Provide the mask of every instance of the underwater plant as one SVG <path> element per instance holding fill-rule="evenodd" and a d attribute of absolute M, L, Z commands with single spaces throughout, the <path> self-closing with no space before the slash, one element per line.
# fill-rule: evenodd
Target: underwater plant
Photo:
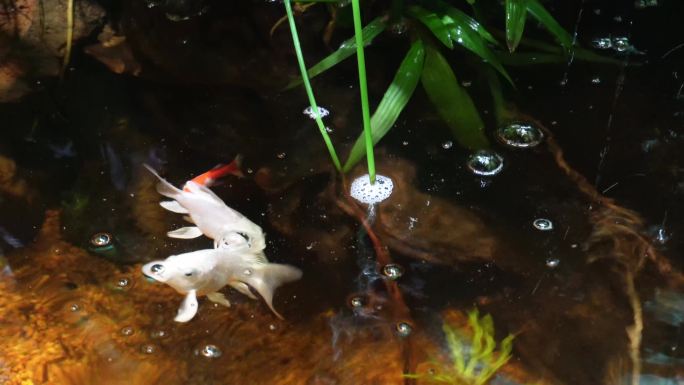
<path fill-rule="evenodd" d="M 451 361 L 449 364 L 443 364 L 435 359 L 429 360 L 435 367 L 426 373 L 418 373 L 404 374 L 406 378 L 420 379 L 428 383 L 462 385 L 480 385 L 487 384 L 498 370 L 511 358 L 514 335 L 509 335 L 500 342 L 498 348 L 495 340 L 494 325 L 491 315 L 479 316 L 479 312 L 475 309 L 468 313 L 468 326 L 470 330 L 466 333 L 454 327 L 448 323 L 444 323 L 442 328 L 445 335 Z"/>
<path fill-rule="evenodd" d="M 538 0 L 506 0 L 503 4 L 505 32 L 498 31 L 491 20 L 500 15 L 495 2 L 474 1 L 420 0 L 413 1 L 393 0 L 387 10 L 383 9 L 361 29 L 358 0 L 351 1 L 351 11 L 348 0 L 290 0 L 296 3 L 308 3 L 299 9 L 305 11 L 315 3 L 325 3 L 333 17 L 328 26 L 343 24 L 352 17 L 356 34 L 342 43 L 338 49 L 302 73 L 301 77 L 290 83 L 288 89 L 304 83 L 311 100 L 310 79 L 332 68 L 356 52 L 359 60 L 359 75 L 362 111 L 369 111 L 369 101 L 364 92 L 366 85 L 362 45 L 367 46 L 384 31 L 389 30 L 407 35 L 411 44 L 369 122 L 364 112 L 364 132 L 357 139 L 340 171 L 347 172 L 365 155 L 372 156 L 372 147 L 388 133 L 411 98 L 420 81 L 428 98 L 457 141 L 464 147 L 474 151 L 490 147 L 484 131 L 484 123 L 476 106 L 467 90 L 459 81 L 445 51 L 462 51 L 463 57 L 458 66 L 474 63 L 474 69 L 490 81 L 489 71 L 494 72 L 514 89 L 514 83 L 503 65 L 524 65 L 565 62 L 571 57 L 576 59 L 609 62 L 615 62 L 579 47 L 572 37 L 555 19 Z M 557 45 L 522 38 L 526 20 L 529 14 L 557 40 Z M 339 169 L 335 155 L 321 121 L 319 125 L 335 165 Z M 289 0 L 285 1 L 291 28 L 294 24 Z M 376 11 L 376 2 L 368 1 L 363 4 L 368 11 Z M 299 59 L 301 52 L 295 31 L 292 34 Z M 506 50 L 495 36 L 505 38 Z M 497 110 L 498 95 L 492 95 Z M 516 52 L 519 47 L 526 47 L 526 52 Z M 369 172 L 373 162 L 369 158 Z M 462 9 L 470 8 L 470 14 Z"/>

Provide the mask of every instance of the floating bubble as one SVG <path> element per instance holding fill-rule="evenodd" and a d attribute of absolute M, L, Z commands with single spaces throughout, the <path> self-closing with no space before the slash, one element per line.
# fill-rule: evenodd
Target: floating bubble
<path fill-rule="evenodd" d="M 599 77 L 595 77 L 591 79 L 591 83 L 594 84 L 599 84 L 601 83 L 601 79 Z"/>
<path fill-rule="evenodd" d="M 396 330 L 397 334 L 401 337 L 406 337 L 410 335 L 412 331 L 412 327 L 409 323 L 405 322 L 398 322 L 396 326 Z"/>
<path fill-rule="evenodd" d="M 69 310 L 73 312 L 76 312 L 80 310 L 80 306 L 79 305 L 74 303 L 70 305 Z"/>
<path fill-rule="evenodd" d="M 498 174 L 503 168 L 503 158 L 498 154 L 490 150 L 479 150 L 468 158 L 466 165 L 474 174 L 484 176 L 492 176 Z"/>
<path fill-rule="evenodd" d="M 102 247 L 110 245 L 112 241 L 112 236 L 108 233 L 104 232 L 100 232 L 95 234 L 91 237 L 90 242 L 93 246 L 98 247 Z"/>
<path fill-rule="evenodd" d="M 157 349 L 155 345 L 150 344 L 146 344 L 141 347 L 141 351 L 146 354 L 151 354 L 155 353 Z"/>
<path fill-rule="evenodd" d="M 608 49 L 612 48 L 612 42 L 610 38 L 608 37 L 605 37 L 601 38 L 597 38 L 592 41 L 592 46 L 599 49 Z"/>
<path fill-rule="evenodd" d="M 537 229 L 543 231 L 549 231 L 553 229 L 553 224 L 551 220 L 543 218 L 538 218 L 533 221 L 533 226 Z"/>
<path fill-rule="evenodd" d="M 120 332 L 123 336 L 130 336 L 134 334 L 134 328 L 130 326 L 126 326 L 121 329 Z"/>
<path fill-rule="evenodd" d="M 560 261 L 559 259 L 554 257 L 551 257 L 546 260 L 546 266 L 553 269 L 554 268 L 558 267 L 559 263 L 560 265 Z"/>
<path fill-rule="evenodd" d="M 496 132 L 497 138 L 504 144 L 512 147 L 521 148 L 525 148 L 537 146 L 543 140 L 543 132 L 538 128 L 528 123 L 516 122 L 499 128 Z"/>
<path fill-rule="evenodd" d="M 403 267 L 401 265 L 395 264 L 388 264 L 383 267 L 383 274 L 390 279 L 395 280 L 399 278 L 403 275 L 404 271 Z"/>
<path fill-rule="evenodd" d="M 364 298 L 360 296 L 353 296 L 349 301 L 350 306 L 353 308 L 359 308 L 364 306 Z"/>
<path fill-rule="evenodd" d="M 130 282 L 129 279 L 124 277 L 125 278 L 120 278 L 117 282 L 117 286 L 119 286 L 121 288 L 123 288 L 129 285 Z"/>
<path fill-rule="evenodd" d="M 317 117 L 313 107 L 309 106 L 303 110 L 303 113 L 308 116 L 312 119 L 316 119 Z M 317 107 L 319 118 L 323 118 L 329 115 L 329 111 L 325 108 L 320 106 Z"/>
<path fill-rule="evenodd" d="M 154 330 L 150 333 L 150 337 L 154 339 L 160 339 L 168 337 L 168 333 L 165 330 L 161 329 L 157 329 L 159 330 Z"/>
<path fill-rule="evenodd" d="M 286 153 L 284 152 L 280 153 L 279 153 L 275 156 L 279 159 L 284 159 L 286 157 Z"/>
<path fill-rule="evenodd" d="M 442 148 L 445 149 L 451 149 L 453 146 L 453 142 L 451 141 L 447 141 L 443 143 L 442 144 Z"/>
<path fill-rule="evenodd" d="M 650 7 L 657 7 L 658 5 L 658 0 L 636 0 L 634 3 L 636 9 L 642 9 Z"/>
<path fill-rule="evenodd" d="M 221 356 L 222 355 L 222 351 L 216 346 L 212 344 L 207 344 L 200 349 L 199 353 L 203 356 L 209 358 L 217 358 Z"/>
<path fill-rule="evenodd" d="M 376 180 L 374 184 L 371 184 L 369 175 L 365 174 L 355 179 L 352 184 L 351 187 L 350 195 L 357 200 L 363 203 L 369 204 L 373 204 L 381 202 L 388 198 L 391 194 L 393 190 L 393 183 L 390 178 L 382 175 L 376 175 Z"/>
<path fill-rule="evenodd" d="M 630 43 L 628 38 L 626 37 L 615 37 L 612 41 L 612 45 L 616 52 L 624 52 L 633 48 Z"/>

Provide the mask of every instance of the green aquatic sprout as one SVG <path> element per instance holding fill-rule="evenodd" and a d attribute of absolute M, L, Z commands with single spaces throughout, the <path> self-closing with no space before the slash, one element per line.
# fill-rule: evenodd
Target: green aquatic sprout
<path fill-rule="evenodd" d="M 451 365 L 444 365 L 433 359 L 429 360 L 436 365 L 435 372 L 421 374 L 417 373 L 405 374 L 403 377 L 423 380 L 429 383 L 460 385 L 483 385 L 488 383 L 496 372 L 511 358 L 514 335 L 510 335 L 503 339 L 497 348 L 492 317 L 488 314 L 483 317 L 479 317 L 479 313 L 476 309 L 468 313 L 468 324 L 472 332 L 472 336 L 466 337 L 463 332 L 446 323 L 442 325 L 451 359 Z"/>

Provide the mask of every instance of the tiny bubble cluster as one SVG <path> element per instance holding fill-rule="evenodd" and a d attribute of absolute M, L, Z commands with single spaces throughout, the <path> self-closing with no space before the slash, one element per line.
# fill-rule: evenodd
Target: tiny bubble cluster
<path fill-rule="evenodd" d="M 393 183 L 391 179 L 382 175 L 376 175 L 376 180 L 374 184 L 371 184 L 369 175 L 365 174 L 355 179 L 352 184 L 351 187 L 350 195 L 357 200 L 363 203 L 369 204 L 373 204 L 381 202 L 388 198 L 391 194 L 393 190 Z"/>
<path fill-rule="evenodd" d="M 303 110 L 303 113 L 308 116 L 312 119 L 316 119 L 317 117 L 313 107 L 309 106 Z M 318 115 L 322 118 L 325 117 L 329 115 L 329 111 L 325 108 L 320 106 L 317 107 L 318 111 Z"/>

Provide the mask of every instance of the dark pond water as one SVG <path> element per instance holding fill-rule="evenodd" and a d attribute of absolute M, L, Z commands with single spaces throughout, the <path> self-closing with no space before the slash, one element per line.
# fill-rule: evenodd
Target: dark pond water
<path fill-rule="evenodd" d="M 376 207 L 370 235 L 362 224 L 367 209 L 346 194 L 352 180 L 366 171 L 360 164 L 344 180 L 334 173 L 314 122 L 301 112 L 308 104 L 303 90 L 279 91 L 297 72 L 285 25 L 269 37 L 268 30 L 284 13 L 280 3 L 248 2 L 233 6 L 211 1 L 182 6 L 173 2 L 104 4 L 111 19 L 119 21 L 144 71 L 138 76 L 115 74 L 77 46 L 64 82 L 41 78 L 21 101 L 0 105 L 2 136 L 0 142 L 0 338 L 0 383 L 13 384 L 438 384 L 435 374 L 460 372 L 440 383 L 481 384 L 481 375 L 505 350 L 503 339 L 513 335 L 511 358 L 488 379 L 493 384 L 684 384 L 684 156 L 684 36 L 680 21 L 684 8 L 677 1 L 604 1 L 553 2 L 553 13 L 584 47 L 617 60 L 617 64 L 587 63 L 578 58 L 566 63 L 509 67 L 518 89 L 505 94 L 524 120 L 545 133 L 542 143 L 530 149 L 516 149 L 493 140 L 496 126 L 486 84 L 475 73 L 457 72 L 482 112 L 493 147 L 504 159 L 503 170 L 494 176 L 476 176 L 465 166 L 468 156 L 440 120 L 420 87 L 392 130 L 375 149 L 379 172 L 395 181 L 393 196 Z M 183 297 L 170 287 L 142 276 L 143 263 L 213 246 L 206 237 L 183 241 L 166 237 L 166 231 L 185 225 L 181 216 L 162 210 L 154 179 L 141 165 L 149 164 L 176 186 L 241 153 L 245 178 L 228 176 L 211 189 L 225 202 L 264 229 L 268 261 L 298 266 L 304 277 L 277 289 L 273 305 L 286 319 L 278 319 L 261 300 L 253 300 L 233 289 L 222 289 L 233 306 L 226 308 L 201 297 L 197 316 L 188 323 L 173 322 Z M 349 61 L 312 82 L 320 105 L 327 107 L 332 140 L 345 155 L 362 128 L 354 61 Z M 379 101 L 408 43 L 402 34 L 384 36 L 367 49 L 371 101 Z M 327 19 L 324 7 L 313 7 L 300 20 L 303 45 L 310 64 L 330 52 L 320 37 Z M 626 38 L 627 51 L 594 48 L 599 40 Z M 452 367 L 459 350 L 473 373 L 470 378 Z M 478 336 L 497 342 L 488 353 L 480 346 Z M 332 35 L 336 45 L 348 30 Z M 529 34 L 547 40 L 542 30 Z"/>

